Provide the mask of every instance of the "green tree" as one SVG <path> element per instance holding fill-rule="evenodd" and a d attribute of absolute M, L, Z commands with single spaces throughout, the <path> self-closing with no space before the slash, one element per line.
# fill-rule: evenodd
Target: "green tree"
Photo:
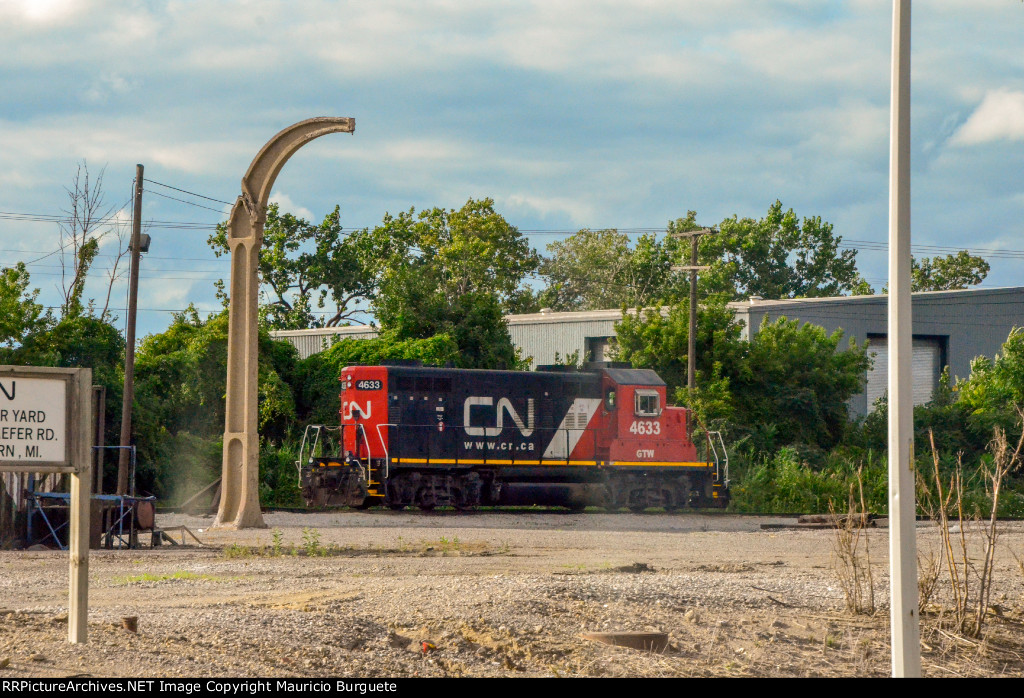
<path fill-rule="evenodd" d="M 749 343 L 738 375 L 729 377 L 735 406 L 734 421 L 750 430 L 771 425 L 774 445 L 797 443 L 813 444 L 823 448 L 833 447 L 842 439 L 849 420 L 847 401 L 861 390 L 868 365 L 866 345 L 858 346 L 852 338 L 847 349 L 839 349 L 843 334 L 840 329 L 829 335 L 819 326 L 779 317 L 776 321 L 765 321 Z"/>
<path fill-rule="evenodd" d="M 387 360 L 418 360 L 428 365 L 442 365 L 457 360 L 460 348 L 450 336 L 442 334 L 425 339 L 396 339 L 391 333 L 379 337 L 370 339 L 342 339 L 325 351 L 314 354 L 300 361 L 297 366 L 295 383 L 299 418 L 304 422 L 322 424 L 337 424 L 340 407 L 338 382 L 343 368 L 352 365 L 378 365 Z"/>
<path fill-rule="evenodd" d="M 617 350 L 615 359 L 629 362 L 635 367 L 653 368 L 666 381 L 670 395 L 677 394 L 679 401 L 688 403 L 685 394 L 688 366 L 689 310 L 688 298 L 662 311 L 651 309 L 627 312 L 616 326 Z M 697 385 L 703 386 L 739 372 L 745 348 L 740 340 L 743 325 L 736 321 L 734 312 L 721 300 L 713 300 L 698 307 L 696 349 Z M 706 414 L 710 418 L 726 416 L 720 412 Z M 721 406 L 727 414 L 729 400 Z"/>
<path fill-rule="evenodd" d="M 470 200 L 459 210 L 432 209 L 416 214 L 413 209 L 395 216 L 386 215 L 381 225 L 359 237 L 365 265 L 376 273 L 373 312 L 382 328 L 398 340 L 423 339 L 445 333 L 460 346 L 456 365 L 472 368 L 513 368 L 520 365 L 502 314 L 521 305 L 525 294 L 524 279 L 538 267 L 538 256 L 521 234 L 494 210 L 492 199 Z"/>
<path fill-rule="evenodd" d="M 697 363 L 697 390 L 692 394 L 685 388 L 688 344 L 688 307 L 685 301 L 660 312 L 628 313 L 616 327 L 620 359 L 629 361 L 636 367 L 653 368 L 665 380 L 676 402 L 694 408 L 704 423 L 728 426 L 735 436 L 749 435 L 758 450 L 771 451 L 786 444 L 803 443 L 825 448 L 833 447 L 842 438 L 848 420 L 846 401 L 861 389 L 867 365 L 866 348 L 852 343 L 848 349 L 840 350 L 841 331 L 828 335 L 822 328 L 781 318 L 764 324 L 749 342 L 740 338 L 742 327 L 723 300 L 713 300 L 698 308 Z"/>
<path fill-rule="evenodd" d="M 383 328 L 396 326 L 409 309 L 432 303 L 454 304 L 459 297 L 471 293 L 490 293 L 496 297 L 503 310 L 520 297 L 526 277 L 537 269 L 539 258 L 524 236 L 495 211 L 492 199 L 470 199 L 460 210 L 434 208 L 416 213 L 414 209 L 394 215 L 386 214 L 381 224 L 360 238 L 365 263 L 376 272 L 376 297 L 373 304 L 375 315 Z"/>
<path fill-rule="evenodd" d="M 833 233 L 833 226 L 819 217 L 799 219 L 791 209 L 784 211 L 781 201 L 776 201 L 770 207 L 766 216 L 758 220 L 734 216 L 721 222 L 718 234 L 701 237 L 699 252 L 700 263 L 712 267 L 700 275 L 703 293 L 722 293 L 735 300 L 755 296 L 771 299 L 838 296 L 849 293 L 871 291 L 858 273 L 856 266 L 856 250 L 841 250 L 841 238 Z"/>
<path fill-rule="evenodd" d="M 962 250 L 955 255 L 951 254 L 944 257 L 912 259 L 913 291 L 936 291 L 966 289 L 970 286 L 981 284 L 990 270 L 990 266 L 986 260 L 980 257 L 971 255 L 967 250 Z"/>
<path fill-rule="evenodd" d="M 979 356 L 972 361 L 970 377 L 957 383 L 956 388 L 960 403 L 967 411 L 975 432 L 984 438 L 986 443 L 990 439 L 993 427 L 998 426 L 1010 433 L 1019 433 L 1017 409 L 1024 409 L 1024 329 L 1018 327 L 1011 331 L 1000 352 L 993 358 Z"/>
<path fill-rule="evenodd" d="M 631 247 L 628 235 L 612 230 L 582 230 L 564 240 L 547 245 L 549 256 L 542 261 L 541 272 L 548 284 L 538 299 L 539 305 L 558 311 L 590 310 L 645 306 L 671 302 L 684 297 L 688 291 L 688 276 L 672 270 L 688 253 L 690 241 L 677 239 L 670 236 L 642 235 Z M 687 217 L 669 222 L 667 233 L 683 232 L 699 228 L 694 210 Z"/>
<path fill-rule="evenodd" d="M 262 286 L 261 323 L 272 329 L 298 329 L 339 325 L 365 311 L 359 305 L 373 294 L 373 276 L 364 267 L 363 241 L 359 232 L 345 236 L 340 221 L 340 210 L 337 206 L 318 226 L 288 213 L 281 213 L 277 204 L 271 204 L 268 209 L 258 268 Z M 218 257 L 228 252 L 227 225 L 221 223 L 207 241 Z M 317 310 L 327 307 L 329 298 L 333 306 L 333 312 L 322 313 Z"/>
<path fill-rule="evenodd" d="M 26 336 L 37 331 L 53 319 L 48 314 L 44 314 L 43 306 L 36 302 L 39 294 L 38 288 L 29 292 L 30 276 L 24 264 L 20 262 L 14 266 L 0 269 L 0 357 L 19 346 Z M 0 359 L 9 363 L 8 359 Z"/>
<path fill-rule="evenodd" d="M 698 264 L 709 267 L 699 275 L 700 296 L 718 295 L 735 301 L 754 295 L 770 299 L 870 294 L 874 292 L 856 269 L 856 250 L 841 250 L 841 237 L 834 234 L 832 225 L 817 217 L 800 219 L 776 200 L 762 219 L 732 217 L 720 222 L 717 233 L 699 238 Z M 689 211 L 686 217 L 669 222 L 664 236 L 643 235 L 631 247 L 628 236 L 615 230 L 581 231 L 562 241 L 550 244 L 541 269 L 549 284 L 540 294 L 538 304 L 557 310 L 581 310 L 671 304 L 687 296 L 689 289 L 689 273 L 672 271 L 673 266 L 689 264 L 691 241 L 672 234 L 700 229 L 695 211 Z"/>
<path fill-rule="evenodd" d="M 194 308 L 175 315 L 169 328 L 163 332 L 148 336 L 141 342 L 136 359 L 136 408 L 134 422 L 139 452 L 139 485 L 161 496 L 170 496 L 186 483 L 208 483 L 220 460 L 219 442 L 224 429 L 228 319 L 226 310 L 203 321 Z M 297 352 L 289 343 L 271 340 L 265 329 L 259 335 L 258 388 L 258 424 L 262 440 L 279 443 L 293 433 L 297 419 L 292 385 L 296 383 Z M 180 448 L 197 460 L 185 460 Z"/>

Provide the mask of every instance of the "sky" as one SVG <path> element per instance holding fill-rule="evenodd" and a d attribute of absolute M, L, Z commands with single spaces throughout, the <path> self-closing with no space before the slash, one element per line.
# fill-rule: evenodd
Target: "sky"
<path fill-rule="evenodd" d="M 106 202 L 116 210 L 129 201 L 136 162 L 146 166 L 142 216 L 154 241 L 140 268 L 139 335 L 161 331 L 189 302 L 204 310 L 218 308 L 213 281 L 227 276 L 228 262 L 215 257 L 205 240 L 239 193 L 240 178 L 265 142 L 284 127 L 315 115 L 355 117 L 356 133 L 329 135 L 303 147 L 282 170 L 270 198 L 287 210 L 316 221 L 339 205 L 344 228 L 372 227 L 388 212 L 434 207 L 458 208 L 469 198 L 493 197 L 497 209 L 539 249 L 579 228 L 659 229 L 692 209 L 707 226 L 733 215 L 761 218 L 776 199 L 801 216 L 822 216 L 858 253 L 861 272 L 878 289 L 887 277 L 889 112 L 892 4 L 889 0 L 634 0 L 630 2 L 559 0 L 382 0 L 354 2 L 319 0 L 0 0 L 0 267 L 25 260 L 46 305 L 59 304 L 60 262 L 57 223 L 4 214 L 61 215 L 78 166 L 84 161 L 93 177 L 102 172 Z M 930 0 L 914 4 L 912 43 L 912 232 L 915 255 L 929 256 L 966 248 L 989 259 L 993 268 L 984 286 L 1022 286 L 1024 190 L 1024 4 L 1013 0 Z M 108 288 L 102 272 L 117 244 L 108 236 L 87 294 L 103 303 Z M 122 280 L 111 293 L 123 323 L 126 285 Z"/>

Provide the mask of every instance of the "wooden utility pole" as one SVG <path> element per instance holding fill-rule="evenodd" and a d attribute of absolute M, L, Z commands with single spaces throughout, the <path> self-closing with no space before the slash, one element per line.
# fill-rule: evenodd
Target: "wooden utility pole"
<path fill-rule="evenodd" d="M 713 233 L 713 229 L 706 228 L 698 230 L 670 234 L 674 238 L 691 237 L 691 264 L 684 266 L 673 266 L 672 271 L 690 271 L 689 327 L 688 338 L 688 378 L 687 387 L 691 391 L 696 388 L 695 374 L 696 358 L 697 308 L 697 275 L 698 271 L 708 270 L 708 266 L 698 266 L 698 244 L 700 236 Z"/>
<path fill-rule="evenodd" d="M 133 225 L 130 245 L 131 257 L 127 319 L 125 364 L 121 431 L 116 494 L 123 495 L 128 493 L 130 453 L 128 449 L 131 443 L 132 411 L 134 392 L 134 374 L 136 321 L 139 266 L 141 255 L 141 232 L 143 177 L 144 168 L 142 164 L 137 164 L 134 194 Z"/>

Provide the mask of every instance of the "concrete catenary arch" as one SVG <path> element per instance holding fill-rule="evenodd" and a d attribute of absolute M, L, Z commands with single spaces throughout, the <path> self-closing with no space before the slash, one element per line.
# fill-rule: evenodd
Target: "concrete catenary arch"
<path fill-rule="evenodd" d="M 284 129 L 268 141 L 253 160 L 241 183 L 242 192 L 232 209 L 227 227 L 231 264 L 225 428 L 220 503 L 215 525 L 228 528 L 264 527 L 258 494 L 258 458 L 259 454 L 257 388 L 258 350 L 257 316 L 258 306 L 258 261 L 262 242 L 269 195 L 279 172 L 292 155 L 308 142 L 326 134 L 355 131 L 354 118 L 318 117 L 296 123 Z"/>

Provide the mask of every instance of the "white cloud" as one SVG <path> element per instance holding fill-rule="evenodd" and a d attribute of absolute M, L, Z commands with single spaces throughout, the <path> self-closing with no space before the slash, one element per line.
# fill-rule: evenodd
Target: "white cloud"
<path fill-rule="evenodd" d="M 82 7 L 83 3 L 78 0 L 4 0 L 0 5 L 0 18 L 5 17 L 22 18 L 34 23 L 60 23 L 71 19 Z"/>
<path fill-rule="evenodd" d="M 985 143 L 1000 140 L 1008 140 L 1015 141 L 1024 140 L 1024 92 L 1004 89 L 988 91 L 981 103 L 975 111 L 953 136 L 951 140 L 952 144 L 965 146 Z"/>
<path fill-rule="evenodd" d="M 0 0 L 0 70 L 6 95 L 0 103 L 0 210 L 51 213 L 60 209 L 68 176 L 79 159 L 108 168 L 109 201 L 118 205 L 129 197 L 134 162 L 145 163 L 148 178 L 226 201 L 235 199 L 239 178 L 268 137 L 289 124 L 320 113 L 356 117 L 356 134 L 326 138 L 299 152 L 285 168 L 273 201 L 316 222 L 337 203 L 348 226 L 373 225 L 386 211 L 461 206 L 468 197 L 494 197 L 501 212 L 522 229 L 659 225 L 693 207 L 708 224 L 732 214 L 760 216 L 776 197 L 802 215 L 821 215 L 854 240 L 886 234 L 890 0 L 718 0 L 377 0 L 373 3 L 330 0 L 229 0 L 201 3 L 190 0 Z M 1024 199 L 1014 184 L 1013 166 L 1024 154 L 1019 3 L 1002 0 L 933 0 L 916 8 L 914 58 L 915 136 L 926 156 L 915 161 L 915 225 L 942 240 L 969 229 L 979 241 L 1017 232 Z M 223 217 L 148 191 L 146 218 L 214 224 Z M 207 258 L 206 230 L 153 230 L 157 248 L 185 258 Z M 52 250 L 53 225 L 3 221 L 0 245 Z M 209 283 L 167 283 L 191 295 L 152 301 L 163 308 L 190 300 L 216 307 Z M 1003 148 L 942 148 L 1000 139 Z M 213 209 L 216 203 L 163 191 Z"/>
<path fill-rule="evenodd" d="M 269 203 L 278 205 L 281 212 L 291 214 L 315 224 L 318 220 L 311 210 L 298 204 L 286 193 L 277 190 L 272 193 L 269 199 Z"/>
<path fill-rule="evenodd" d="M 586 225 L 595 218 L 594 208 L 588 203 L 576 197 L 566 196 L 547 196 L 525 193 L 513 193 L 499 200 L 499 204 L 509 217 L 517 217 L 527 213 L 539 214 L 542 218 L 555 217 L 566 217 L 576 225 Z"/>

